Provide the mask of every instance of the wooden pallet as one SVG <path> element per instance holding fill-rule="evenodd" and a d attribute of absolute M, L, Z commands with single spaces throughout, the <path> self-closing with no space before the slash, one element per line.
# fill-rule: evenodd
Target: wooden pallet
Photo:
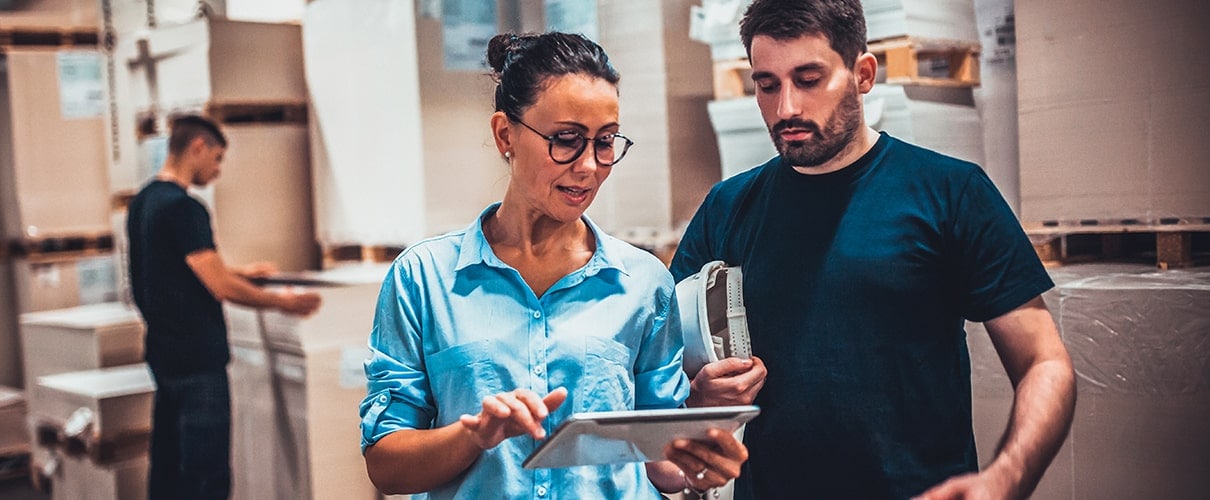
<path fill-rule="evenodd" d="M 713 62 L 713 76 L 714 96 L 717 101 L 742 97 L 754 94 L 754 85 L 751 79 L 751 67 L 748 58 L 741 58 L 732 60 L 719 60 Z"/>
<path fill-rule="evenodd" d="M 293 102 L 266 103 L 210 103 L 205 106 L 203 113 L 220 123 L 227 124 L 262 123 L 308 123 L 307 103 Z"/>
<path fill-rule="evenodd" d="M 98 45 L 100 38 L 99 32 L 95 29 L 77 28 L 26 28 L 0 27 L 0 53 L 15 48 L 41 48 L 52 47 L 67 48 L 78 47 L 93 48 Z"/>
<path fill-rule="evenodd" d="M 323 260 L 322 265 L 324 269 L 330 269 L 344 263 L 358 262 L 363 263 L 385 263 L 393 261 L 405 248 L 398 246 L 381 246 L 349 244 L 345 245 L 323 245 Z"/>
<path fill-rule="evenodd" d="M 72 436 L 64 435 L 62 427 L 57 422 L 41 421 L 35 424 L 35 439 L 38 445 L 49 448 L 56 449 L 69 456 L 85 457 L 97 464 L 110 464 L 120 462 L 146 454 L 150 443 L 151 429 L 136 430 L 105 437 L 96 436 L 89 433 Z"/>
<path fill-rule="evenodd" d="M 868 51 L 876 56 L 880 66 L 886 69 L 886 83 L 894 84 L 951 87 L 977 87 L 980 83 L 979 63 L 980 43 L 971 41 L 931 39 L 903 36 L 868 43 Z M 920 74 L 921 64 L 932 64 L 947 71 L 945 77 L 924 76 Z"/>
<path fill-rule="evenodd" d="M 979 56 L 981 49 L 979 42 L 955 40 L 932 39 L 904 36 L 870 42 L 867 50 L 877 58 L 880 67 L 884 68 L 886 74 L 885 83 L 891 84 L 954 87 L 975 87 L 980 85 Z M 713 62 L 713 74 L 714 96 L 717 101 L 753 95 L 754 91 L 749 60 L 744 58 L 729 60 L 718 60 Z M 944 77 L 921 75 L 921 64 L 931 64 L 945 69 L 946 73 Z"/>
<path fill-rule="evenodd" d="M 90 233 L 41 236 L 34 238 L 25 238 L 12 240 L 6 245 L 8 255 L 15 257 L 24 257 L 34 259 L 99 254 L 111 251 L 114 247 L 114 240 L 111 231 Z"/>
<path fill-rule="evenodd" d="M 1066 222 L 1049 221 L 1038 224 L 1025 224 L 1026 230 L 1040 259 L 1049 266 L 1094 261 L 1154 263 L 1160 269 L 1185 268 L 1210 264 L 1210 218 L 1204 219 L 1163 219 L 1159 221 L 1147 222 L 1132 219 L 1111 221 L 1089 220 Z"/>
<path fill-rule="evenodd" d="M 26 477 L 30 475 L 30 453 L 27 445 L 19 450 L 9 450 L 0 455 L 0 481 L 4 481 L 17 478 Z"/>

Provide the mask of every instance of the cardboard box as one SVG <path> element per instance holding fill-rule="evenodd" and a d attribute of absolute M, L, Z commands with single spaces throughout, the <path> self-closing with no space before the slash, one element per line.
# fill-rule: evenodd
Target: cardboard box
<path fill-rule="evenodd" d="M 103 116 L 104 102 L 101 75 L 103 60 L 95 50 L 59 50 L 11 49 L 0 55 L 0 199 L 6 238 L 17 238 L 82 234 L 104 234 L 108 231 L 109 198 L 104 145 L 105 133 Z"/>
<path fill-rule="evenodd" d="M 6 259 L 0 258 L 0 385 L 23 387 L 21 354 L 16 307 L 16 293 L 11 279 L 12 271 L 12 264 Z"/>
<path fill-rule="evenodd" d="M 91 413 L 90 424 L 79 438 L 86 443 L 98 443 L 118 440 L 151 433 L 155 386 L 151 373 L 144 362 L 129 365 L 41 376 L 37 378 L 35 390 L 29 402 L 30 418 L 32 422 L 46 422 L 62 430 L 65 423 L 79 410 L 86 409 Z"/>
<path fill-rule="evenodd" d="M 98 465 L 83 457 L 62 456 L 59 460 L 57 472 L 52 477 L 51 500 L 143 500 L 147 498 L 149 463 L 147 456 L 138 457 L 114 464 Z"/>
<path fill-rule="evenodd" d="M 98 9 L 100 2 L 96 0 L 15 0 L 12 10 L 0 10 L 0 28 L 21 29 L 96 29 L 102 24 Z"/>
<path fill-rule="evenodd" d="M 214 184 L 214 211 L 212 215 L 216 245 L 225 262 L 232 266 L 264 261 L 274 262 L 283 271 L 313 270 L 319 268 L 319 254 L 313 227 L 311 188 L 312 184 L 307 126 L 299 124 L 262 123 L 224 126 L 229 143 L 222 169 L 222 175 Z"/>
<path fill-rule="evenodd" d="M 26 432 L 27 405 L 23 391 L 15 388 L 0 385 L 0 458 L 28 452 L 30 448 L 29 436 Z"/>
<path fill-rule="evenodd" d="M 20 313 L 64 309 L 78 306 L 117 301 L 117 264 L 112 253 L 102 252 L 94 255 L 68 254 L 48 254 L 32 258 L 17 258 L 12 261 L 13 278 L 15 287 L 16 310 Z"/>
<path fill-rule="evenodd" d="M 708 105 L 710 120 L 716 133 L 722 168 L 721 178 L 726 178 L 762 164 L 778 154 L 768 130 L 764 122 L 754 95 L 741 98 L 711 101 Z"/>
<path fill-rule="evenodd" d="M 1203 163 L 1210 150 L 1199 134 L 1210 121 L 1210 67 L 1186 64 L 1181 54 L 1203 53 L 1210 48 L 1210 36 L 1203 27 L 1210 14 L 1210 4 L 1169 0 L 1148 3 L 1117 2 L 1112 9 L 1097 1 L 1052 2 L 1024 0 L 1016 2 L 1020 147 L 1021 215 L 1025 222 L 1135 219 L 1144 223 L 1155 223 L 1163 217 L 1198 219 L 1210 215 L 1210 175 Z M 1072 75 L 1080 75 L 1081 85 L 1058 85 Z M 1134 78 L 1120 78 L 1122 68 L 1130 68 Z"/>
<path fill-rule="evenodd" d="M 354 498 L 377 499 L 377 493 L 365 474 L 356 408 L 366 393 L 362 362 L 367 356 L 366 344 L 379 288 L 387 269 L 386 265 L 352 267 L 317 273 L 304 273 L 308 278 L 329 283 L 314 289 L 323 297 L 323 305 L 314 315 L 303 318 L 231 305 L 227 306 L 233 358 L 229 370 L 232 382 L 234 494 L 235 498 L 289 498 L 293 499 Z"/>
<path fill-rule="evenodd" d="M 959 40 L 978 40 L 973 2 L 970 0 L 865 0 L 862 2 L 867 24 L 867 40 L 877 40 L 905 36 Z"/>
<path fill-rule="evenodd" d="M 187 24 L 160 27 L 147 34 L 147 56 L 154 58 L 159 110 L 198 109 L 206 105 L 249 103 L 305 103 L 307 98 L 303 72 L 301 29 L 298 24 L 280 24 L 234 21 L 222 19 L 202 19 Z M 147 78 L 146 68 L 131 71 L 131 78 Z"/>
<path fill-rule="evenodd" d="M 971 89 L 967 88 L 917 87 L 880 84 L 876 84 L 870 92 L 864 96 L 866 124 L 880 131 L 884 131 L 897 138 L 944 154 L 979 164 L 984 162 L 983 129 L 979 113 L 975 106 Z"/>
<path fill-rule="evenodd" d="M 143 361 L 144 325 L 138 312 L 121 303 L 111 302 L 57 310 L 22 314 L 21 319 L 21 337 L 26 381 L 31 390 L 40 376 L 134 364 Z"/>
<path fill-rule="evenodd" d="M 490 80 L 461 73 L 450 85 L 433 88 L 422 119 L 421 88 L 428 79 L 445 80 L 442 67 L 427 68 L 422 81 L 418 50 L 437 49 L 436 62 L 440 65 L 440 37 L 418 37 L 413 2 L 376 2 L 365 4 L 320 0 L 307 5 L 303 32 L 307 82 L 310 95 L 311 156 L 313 168 L 315 230 L 318 240 L 326 244 L 407 245 L 428 237 L 446 224 L 429 222 L 442 204 L 461 207 L 448 217 L 466 224 L 503 189 L 492 189 L 499 177 L 489 170 L 498 165 L 502 176 L 505 168 L 489 151 L 490 139 L 488 124 L 490 99 L 483 89 Z M 428 173 L 458 183 L 457 187 L 432 186 L 441 190 L 428 190 Z M 428 192 L 454 193 L 458 196 L 428 196 Z M 428 145 L 439 141 L 445 145 L 440 151 Z M 433 135 L 421 138 L 425 128 Z"/>

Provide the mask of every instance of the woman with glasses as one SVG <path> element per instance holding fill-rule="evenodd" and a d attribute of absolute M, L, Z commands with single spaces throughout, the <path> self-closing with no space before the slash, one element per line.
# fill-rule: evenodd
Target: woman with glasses
<path fill-rule="evenodd" d="M 490 124 L 495 144 L 512 174 L 503 200 L 486 208 L 468 228 L 410 246 L 395 261 L 383 285 L 370 338 L 372 357 L 365 363 L 370 392 L 360 407 L 363 451 L 371 480 L 386 493 L 428 493 L 428 498 L 659 498 L 657 491 L 706 490 L 737 476 L 748 451 L 730 433 L 713 430 L 709 441 L 675 440 L 663 462 L 529 470 L 521 463 L 556 426 L 574 412 L 675 408 L 685 402 L 691 387 L 681 368 L 681 340 L 671 277 L 658 258 L 605 234 L 583 213 L 634 142 L 620 133 L 617 74 L 601 47 L 580 35 L 548 33 L 537 35 L 498 35 L 489 42 L 488 57 L 497 86 Z"/>

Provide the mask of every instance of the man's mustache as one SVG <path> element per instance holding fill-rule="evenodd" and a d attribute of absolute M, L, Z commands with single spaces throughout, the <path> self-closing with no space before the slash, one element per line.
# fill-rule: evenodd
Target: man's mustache
<path fill-rule="evenodd" d="M 774 126 L 772 132 L 776 134 L 790 128 L 807 130 L 816 135 L 820 132 L 819 127 L 812 122 L 799 119 L 790 119 L 778 122 Z"/>

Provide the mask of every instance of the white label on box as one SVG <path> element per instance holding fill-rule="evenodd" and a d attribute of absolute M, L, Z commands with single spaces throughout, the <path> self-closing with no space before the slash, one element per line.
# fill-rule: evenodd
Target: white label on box
<path fill-rule="evenodd" d="M 497 33 L 496 2 L 485 2 L 466 0 L 443 0 L 442 8 L 443 26 L 444 66 L 446 70 L 457 71 L 480 71 L 486 68 L 486 55 L 487 43 Z"/>
<path fill-rule="evenodd" d="M 582 34 L 590 39 L 597 40 L 599 31 L 596 0 L 544 0 L 544 12 L 548 30 Z"/>
<path fill-rule="evenodd" d="M 111 257 L 85 258 L 76 263 L 76 267 L 79 290 L 79 300 L 82 305 L 103 303 L 116 301 L 118 297 L 117 292 L 117 274 L 114 261 Z"/>
<path fill-rule="evenodd" d="M 350 346 L 343 348 L 342 353 L 340 369 L 340 386 L 344 388 L 366 388 L 367 384 L 367 380 L 364 369 L 364 362 L 369 356 L 367 348 L 363 346 L 357 347 Z"/>
<path fill-rule="evenodd" d="M 107 104 L 105 98 L 102 76 L 102 61 L 100 55 L 94 52 L 80 51 L 60 51 L 57 55 L 61 111 L 62 116 L 66 119 L 78 119 L 102 117 Z"/>

